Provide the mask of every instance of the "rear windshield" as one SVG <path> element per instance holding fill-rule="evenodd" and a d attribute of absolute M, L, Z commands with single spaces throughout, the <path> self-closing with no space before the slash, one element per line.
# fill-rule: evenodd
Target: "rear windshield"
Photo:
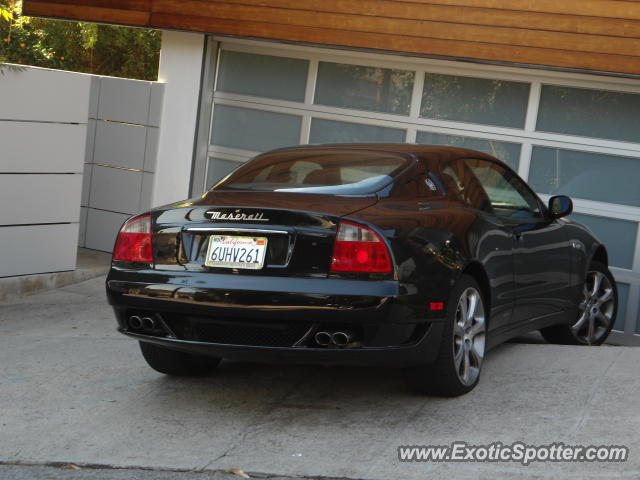
<path fill-rule="evenodd" d="M 364 194 L 376 192 L 388 185 L 396 176 L 411 164 L 411 157 L 386 152 L 364 151 L 334 151 L 294 150 L 263 155 L 259 156 L 243 165 L 212 188 L 216 190 L 232 189 L 237 190 L 338 194 Z"/>

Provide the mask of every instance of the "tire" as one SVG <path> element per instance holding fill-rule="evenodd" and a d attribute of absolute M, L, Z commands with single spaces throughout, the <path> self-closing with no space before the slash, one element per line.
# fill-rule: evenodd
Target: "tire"
<path fill-rule="evenodd" d="M 409 382 L 416 391 L 427 394 L 446 397 L 455 397 L 470 392 L 478 384 L 486 347 L 486 337 L 487 315 L 485 315 L 485 301 L 480 287 L 473 277 L 464 274 L 453 289 L 447 309 L 446 322 L 439 351 L 434 363 L 409 369 Z M 465 310 L 469 312 L 465 320 L 463 316 Z"/>
<path fill-rule="evenodd" d="M 222 360 L 218 358 L 189 354 L 184 352 L 173 350 L 150 343 L 144 342 L 139 342 L 142 354 L 149 366 L 160 373 L 173 376 L 203 376 L 213 371 Z"/>
<path fill-rule="evenodd" d="M 593 260 L 585 278 L 581 299 L 578 305 L 578 318 L 570 324 L 557 325 L 541 329 L 542 335 L 549 343 L 571 345 L 601 345 L 609 335 L 613 327 L 617 313 L 618 301 L 617 287 L 613 276 L 605 265 Z"/>

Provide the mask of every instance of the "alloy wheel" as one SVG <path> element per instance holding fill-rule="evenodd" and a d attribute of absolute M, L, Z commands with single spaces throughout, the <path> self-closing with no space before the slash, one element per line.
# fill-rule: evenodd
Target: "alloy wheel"
<path fill-rule="evenodd" d="M 458 301 L 453 332 L 453 342 L 454 364 L 459 380 L 466 386 L 474 385 L 479 375 L 485 352 L 486 327 L 484 307 L 481 295 L 475 288 L 469 287 L 463 291 Z"/>
<path fill-rule="evenodd" d="M 599 271 L 594 270 L 588 272 L 583 289 L 583 299 L 579 306 L 580 314 L 577 321 L 571 328 L 573 335 L 580 341 L 586 344 L 598 344 L 602 337 L 607 334 L 612 321 L 615 308 L 615 300 L 614 289 L 608 277 Z"/>

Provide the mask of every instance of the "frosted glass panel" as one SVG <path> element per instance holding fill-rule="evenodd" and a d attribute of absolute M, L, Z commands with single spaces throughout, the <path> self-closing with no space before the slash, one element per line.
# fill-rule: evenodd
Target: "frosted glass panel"
<path fill-rule="evenodd" d="M 609 263 L 613 266 L 630 269 L 632 268 L 637 230 L 637 223 L 628 221 L 600 217 L 580 214 L 572 214 L 570 218 L 588 227 L 607 248 Z"/>
<path fill-rule="evenodd" d="M 318 72 L 315 96 L 315 104 L 408 115 L 409 111 L 414 79 L 414 72 L 325 62 L 320 62 Z"/>
<path fill-rule="evenodd" d="M 365 142 L 404 142 L 405 138 L 405 130 L 360 124 L 319 119 L 313 119 L 311 124 L 310 139 L 310 143 L 342 143 Z"/>
<path fill-rule="evenodd" d="M 629 285 L 620 283 L 617 283 L 618 295 L 619 300 L 618 303 L 618 308 L 615 322 L 613 327 L 615 330 L 624 331 L 626 310 L 627 308 L 628 295 Z"/>
<path fill-rule="evenodd" d="M 640 109 L 640 94 L 636 94 L 545 85 L 542 89 L 537 125 L 537 130 L 542 131 L 568 134 L 633 142 L 640 142 L 640 120 L 638 116 Z"/>
<path fill-rule="evenodd" d="M 208 159 L 206 189 L 210 188 L 229 173 L 243 164 L 243 162 L 239 162 L 215 158 L 210 158 Z"/>
<path fill-rule="evenodd" d="M 640 177 L 640 159 L 543 147 L 533 147 L 529 179 L 529 184 L 538 192 L 550 194 L 562 194 L 584 199 L 634 206 L 640 206 L 640 189 L 637 182 Z"/>
<path fill-rule="evenodd" d="M 493 156 L 503 161 L 513 169 L 517 171 L 519 163 L 521 144 L 493 140 L 443 134 L 428 132 L 417 132 L 416 143 L 423 144 L 452 146 L 476 150 Z"/>
<path fill-rule="evenodd" d="M 529 94 L 529 83 L 526 83 L 427 73 L 425 77 L 425 82 L 420 113 L 422 117 L 518 128 L 523 128 L 527 109 Z"/>
<path fill-rule="evenodd" d="M 285 114 L 236 107 L 224 105 L 216 105 L 214 109 L 212 133 L 212 144 L 261 152 L 281 147 L 299 144 L 301 117 Z"/>
<path fill-rule="evenodd" d="M 231 51 L 222 51 L 220 61 L 220 67 L 217 86 L 217 91 L 258 96 L 293 101 L 304 101 L 308 67 L 309 62 L 306 60 Z"/>

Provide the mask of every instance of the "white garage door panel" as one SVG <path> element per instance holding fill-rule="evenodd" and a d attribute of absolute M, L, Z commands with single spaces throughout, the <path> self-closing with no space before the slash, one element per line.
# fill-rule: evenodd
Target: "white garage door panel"
<path fill-rule="evenodd" d="M 76 261 L 78 228 L 77 222 L 70 224 L 0 227 L 0 244 L 4 248 L 0 248 L 0 277 L 74 270 Z"/>
<path fill-rule="evenodd" d="M 3 197 L 9 200 L 0 202 L 0 225 L 23 225 L 41 223 L 51 223 L 78 222 L 80 214 L 80 203 L 82 183 L 82 174 L 10 174 L 0 176 L 0 191 Z M 20 208 L 16 208 L 16 203 L 20 203 Z"/>
<path fill-rule="evenodd" d="M 625 342 L 640 344 L 640 246 L 640 187 L 640 140 L 638 115 L 640 84 L 632 80 L 479 65 L 285 45 L 276 46 L 255 41 L 212 39 L 221 48 L 219 57 L 210 59 L 207 78 L 218 78 L 207 85 L 202 107 L 212 118 L 211 135 L 198 139 L 199 155 L 194 182 L 196 193 L 210 186 L 257 153 L 286 144 L 349 142 L 411 142 L 465 147 L 490 153 L 506 162 L 543 195 L 566 194 L 574 197 L 575 219 L 591 226 L 610 252 L 612 270 L 620 286 L 620 316 L 615 328 L 624 332 Z M 282 120 L 290 118 L 300 121 L 287 129 Z"/>
<path fill-rule="evenodd" d="M 78 125 L 50 123 L 0 121 L 0 143 L 2 150 L 0 157 L 0 173 L 78 173 L 82 172 L 87 130 L 86 124 Z"/>

